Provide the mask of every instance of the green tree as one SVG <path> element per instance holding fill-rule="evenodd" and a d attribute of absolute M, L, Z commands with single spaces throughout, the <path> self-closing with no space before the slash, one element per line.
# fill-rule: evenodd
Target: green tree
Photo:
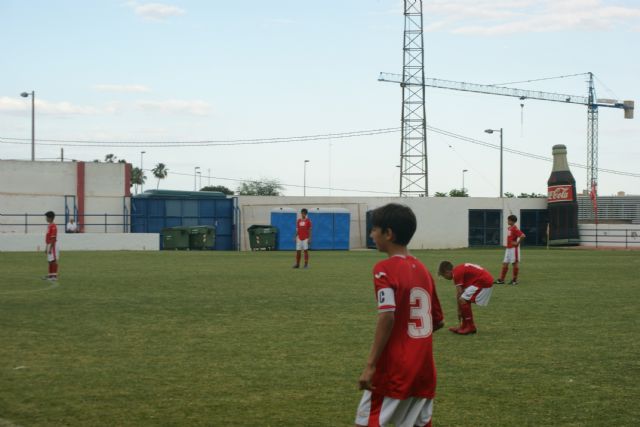
<path fill-rule="evenodd" d="M 137 167 L 133 167 L 132 169 L 131 180 L 130 186 L 136 185 L 135 189 L 136 195 L 138 190 L 137 190 L 139 185 L 143 185 L 146 181 L 146 177 L 143 170 Z"/>
<path fill-rule="evenodd" d="M 434 195 L 434 197 L 447 197 L 447 193 L 445 192 L 436 192 Z"/>
<path fill-rule="evenodd" d="M 517 197 L 520 198 L 546 198 L 547 196 L 542 194 L 536 193 L 532 193 L 528 194 L 526 193 L 522 193 Z"/>
<path fill-rule="evenodd" d="M 449 196 L 452 197 L 468 197 L 468 193 L 467 193 L 466 189 L 452 189 L 451 191 L 450 189 Z"/>
<path fill-rule="evenodd" d="M 281 191 L 284 187 L 280 184 L 278 180 L 272 179 L 259 181 L 255 180 L 245 181 L 238 187 L 237 192 L 238 195 L 245 195 L 268 196 L 277 196 L 282 195 Z"/>
<path fill-rule="evenodd" d="M 104 162 L 107 163 L 115 163 L 115 162 L 117 158 L 114 154 L 107 154 L 105 157 Z"/>
<path fill-rule="evenodd" d="M 206 186 L 200 189 L 200 191 L 223 192 L 226 195 L 233 195 L 234 193 L 233 191 L 226 187 L 221 185 L 216 185 L 218 186 Z"/>
<path fill-rule="evenodd" d="M 157 183 L 157 189 L 159 188 L 159 184 L 160 180 L 165 179 L 167 176 L 169 171 L 164 163 L 158 163 L 152 170 L 153 175 L 157 178 L 158 182 Z"/>
<path fill-rule="evenodd" d="M 513 193 L 507 192 L 505 192 L 504 195 L 504 197 L 509 198 L 513 198 L 515 197 Z"/>

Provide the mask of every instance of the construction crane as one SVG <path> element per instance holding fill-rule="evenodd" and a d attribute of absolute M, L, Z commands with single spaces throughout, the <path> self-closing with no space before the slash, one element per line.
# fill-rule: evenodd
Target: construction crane
<path fill-rule="evenodd" d="M 593 73 L 589 72 L 589 85 L 588 96 L 570 95 L 512 88 L 501 86 L 452 81 L 425 77 L 423 81 L 417 76 L 408 75 L 404 79 L 402 75 L 382 72 L 377 80 L 385 82 L 399 83 L 403 88 L 407 86 L 421 86 L 503 96 L 515 97 L 521 100 L 530 99 L 549 101 L 572 104 L 586 105 L 588 122 L 587 129 L 587 188 L 596 189 L 598 180 L 598 108 L 603 107 L 624 109 L 624 119 L 632 119 L 634 114 L 634 101 L 627 100 L 621 101 L 610 99 L 596 99 Z"/>

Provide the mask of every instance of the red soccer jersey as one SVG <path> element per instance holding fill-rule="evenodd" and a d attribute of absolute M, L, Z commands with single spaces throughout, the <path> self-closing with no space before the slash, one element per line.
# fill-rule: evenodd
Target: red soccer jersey
<path fill-rule="evenodd" d="M 464 263 L 453 268 L 453 281 L 456 286 L 462 286 L 464 290 L 469 286 L 475 286 L 479 288 L 489 288 L 493 286 L 494 279 L 490 273 L 482 267 L 471 263 Z"/>
<path fill-rule="evenodd" d="M 312 223 L 308 217 L 304 219 L 303 218 L 299 218 L 296 225 L 297 229 L 297 235 L 300 240 L 305 240 L 309 238 L 310 232 L 312 227 Z"/>
<path fill-rule="evenodd" d="M 444 319 L 432 276 L 422 263 L 414 257 L 393 256 L 376 264 L 373 270 L 375 288 L 378 305 L 378 312 L 394 311 L 395 320 L 390 337 L 377 363 L 372 383 L 377 393 L 396 399 L 405 399 L 409 397 L 435 398 L 436 372 L 432 350 L 432 338 L 433 326 L 438 324 Z"/>
<path fill-rule="evenodd" d="M 57 239 L 57 228 L 56 224 L 52 223 L 50 223 L 47 228 L 46 236 L 44 241 L 48 244 L 54 243 Z"/>
<path fill-rule="evenodd" d="M 507 246 L 507 248 L 510 248 L 515 247 L 515 243 L 520 236 L 524 236 L 524 234 L 515 224 L 513 225 L 508 227 Z"/>

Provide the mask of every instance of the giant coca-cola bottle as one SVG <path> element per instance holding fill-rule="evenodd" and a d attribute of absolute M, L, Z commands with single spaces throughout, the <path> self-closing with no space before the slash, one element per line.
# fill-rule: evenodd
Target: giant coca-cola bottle
<path fill-rule="evenodd" d="M 570 171 L 567 159 L 567 150 L 565 145 L 553 145 L 553 167 L 551 175 L 548 181 L 548 203 L 549 225 L 549 245 L 575 245 L 579 244 L 578 220 L 578 207 L 575 183 L 575 180 Z"/>

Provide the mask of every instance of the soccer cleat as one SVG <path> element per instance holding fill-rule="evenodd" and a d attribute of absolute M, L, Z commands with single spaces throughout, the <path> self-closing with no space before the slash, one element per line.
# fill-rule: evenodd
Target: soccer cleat
<path fill-rule="evenodd" d="M 50 278 L 50 276 L 46 275 L 48 276 L 44 276 L 43 275 L 42 280 L 49 280 Z"/>
<path fill-rule="evenodd" d="M 49 277 L 48 280 L 50 281 L 57 282 L 58 280 L 58 278 L 54 276 L 53 277 Z"/>
<path fill-rule="evenodd" d="M 505 284 L 504 280 L 500 279 L 497 279 L 492 283 L 497 284 Z"/>
<path fill-rule="evenodd" d="M 472 323 L 471 325 L 467 325 L 452 331 L 453 332 L 457 334 L 464 335 L 474 334 L 478 331 Z"/>
<path fill-rule="evenodd" d="M 457 326 L 455 327 L 449 327 L 448 330 L 454 333 L 458 333 L 458 330 L 463 326 Z"/>
<path fill-rule="evenodd" d="M 310 268 L 309 267 L 309 266 L 305 264 L 303 268 L 306 269 Z"/>
<path fill-rule="evenodd" d="M 293 265 L 292 268 L 294 269 L 298 269 L 301 267 L 298 265 Z"/>
<path fill-rule="evenodd" d="M 518 281 L 516 280 L 511 280 L 509 283 L 509 285 L 518 285 Z"/>

